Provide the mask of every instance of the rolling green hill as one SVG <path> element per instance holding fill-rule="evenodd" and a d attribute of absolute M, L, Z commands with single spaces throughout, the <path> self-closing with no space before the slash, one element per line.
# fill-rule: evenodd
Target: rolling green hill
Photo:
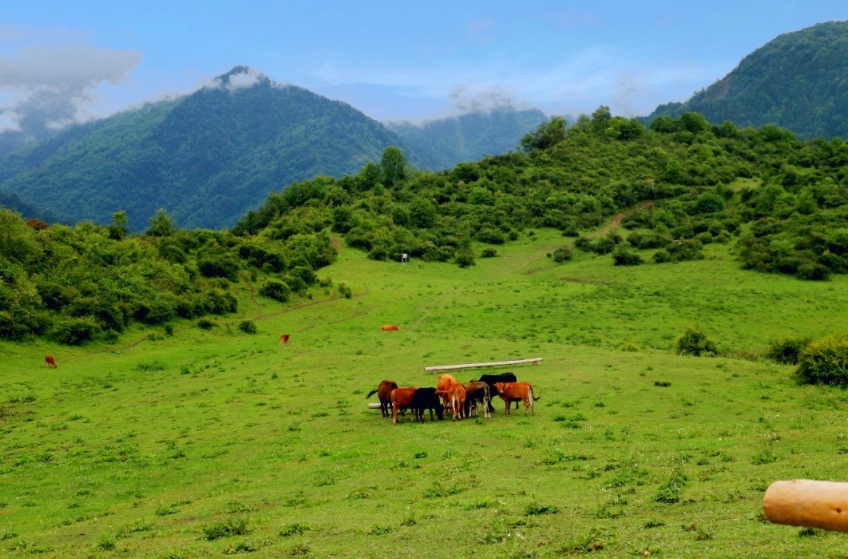
<path fill-rule="evenodd" d="M 833 21 L 819 24 L 799 31 L 781 35 L 744 58 L 730 74 L 696 94 L 686 102 L 661 105 L 646 119 L 648 123 L 663 115 L 678 117 L 687 112 L 699 112 L 716 125 L 728 119 L 741 127 L 774 124 L 790 130 L 803 139 L 816 138 L 848 137 L 848 35 L 848 21 Z"/>
<path fill-rule="evenodd" d="M 370 160 L 378 160 L 385 147 L 399 143 L 398 137 L 373 120 L 344 103 L 331 101 L 296 86 L 281 86 L 260 75 L 250 86 L 238 86 L 229 79 L 249 72 L 241 66 L 218 78 L 216 84 L 175 100 L 151 104 L 90 125 L 74 127 L 42 144 L 32 145 L 0 159 L 0 190 L 16 194 L 26 201 L 56 213 L 69 223 L 86 219 L 107 224 L 115 211 L 126 210 L 130 229 L 143 230 L 157 209 L 165 208 L 181 227 L 218 228 L 231 225 L 272 191 L 292 182 L 321 174 L 335 176 L 352 173 Z"/>
<path fill-rule="evenodd" d="M 465 113 L 456 117 L 435 120 L 418 124 L 404 122 L 396 123 L 386 123 L 387 127 L 397 133 L 403 141 L 404 145 L 419 166 L 432 170 L 448 169 L 463 161 L 477 161 L 487 155 L 498 155 L 515 150 L 523 136 L 538 127 L 547 117 L 539 110 L 518 110 L 511 108 L 497 108 L 490 111 Z"/>

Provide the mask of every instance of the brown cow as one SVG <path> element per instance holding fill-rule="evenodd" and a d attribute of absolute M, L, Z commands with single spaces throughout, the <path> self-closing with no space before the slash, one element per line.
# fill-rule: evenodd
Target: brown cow
<path fill-rule="evenodd" d="M 399 331 L 399 327 L 396 325 L 383 325 L 380 330 L 387 331 Z"/>
<path fill-rule="evenodd" d="M 488 384 L 484 382 L 476 382 L 472 381 L 466 387 L 466 417 L 470 417 L 473 411 L 476 411 L 478 402 L 482 404 L 484 409 L 484 417 L 488 419 L 491 418 L 490 406 L 491 396 L 490 390 Z"/>
<path fill-rule="evenodd" d="M 290 335 L 288 334 L 283 334 L 280 339 L 280 345 L 287 344 L 290 338 Z"/>
<path fill-rule="evenodd" d="M 445 407 L 451 406 L 454 421 L 455 420 L 464 418 L 464 412 L 466 396 L 466 392 L 465 387 L 450 374 L 443 374 L 439 376 L 437 384 L 437 393 L 443 400 Z"/>
<path fill-rule="evenodd" d="M 393 410 L 392 414 L 393 418 L 393 424 L 397 425 L 397 417 L 399 410 L 410 408 L 414 395 L 417 390 L 415 387 L 405 387 L 403 388 L 396 388 L 391 391 L 390 397 Z"/>
<path fill-rule="evenodd" d="M 54 359 L 51 355 L 45 355 L 45 361 L 48 367 L 53 368 L 57 368 L 57 365 Z"/>
<path fill-rule="evenodd" d="M 391 404 L 391 391 L 398 387 L 396 382 L 389 380 L 383 380 L 376 390 L 369 392 L 365 399 L 370 398 L 373 394 L 377 393 L 381 406 L 381 415 L 388 418 L 390 414 L 388 409 Z"/>
<path fill-rule="evenodd" d="M 447 409 L 450 405 L 450 387 L 454 384 L 458 382 L 451 374 L 443 374 L 438 377 L 437 386 L 437 392 L 442 398 L 443 404 Z"/>
<path fill-rule="evenodd" d="M 529 382 L 510 382 L 506 383 L 498 382 L 494 384 L 498 394 L 506 404 L 505 415 L 510 415 L 510 403 L 514 401 L 523 401 L 525 406 L 525 416 L 533 409 L 533 416 L 535 414 L 533 401 L 540 399 L 540 397 L 534 397 L 533 389 Z"/>

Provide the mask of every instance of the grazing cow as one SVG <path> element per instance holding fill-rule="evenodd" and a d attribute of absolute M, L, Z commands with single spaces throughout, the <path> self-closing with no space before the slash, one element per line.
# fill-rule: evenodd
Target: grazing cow
<path fill-rule="evenodd" d="M 458 382 L 451 374 L 443 374 L 438 377 L 437 386 L 437 392 L 442 398 L 443 404 L 446 408 L 450 406 L 450 387 L 454 384 Z"/>
<path fill-rule="evenodd" d="M 495 383 L 500 382 L 516 382 L 517 380 L 516 376 L 511 371 L 499 374 L 484 374 L 477 380 L 472 379 L 471 382 L 484 382 L 489 386 L 490 394 L 492 397 L 497 394 Z M 491 413 L 495 411 L 490 398 L 489 410 Z M 515 409 L 518 409 L 518 403 L 516 402 Z"/>
<path fill-rule="evenodd" d="M 461 419 L 465 416 L 464 412 L 466 395 L 465 387 L 460 383 L 450 374 L 444 374 L 439 376 L 436 393 L 442 398 L 446 409 L 449 405 L 452 410 L 452 416 L 454 420 Z"/>
<path fill-rule="evenodd" d="M 383 325 L 380 330 L 387 331 L 399 331 L 399 327 L 395 325 Z"/>
<path fill-rule="evenodd" d="M 484 417 L 488 419 L 491 418 L 490 408 L 491 393 L 488 385 L 484 382 L 477 382 L 471 381 L 466 387 L 466 417 L 470 417 L 472 412 L 476 410 L 478 402 L 482 404 L 484 411 Z"/>
<path fill-rule="evenodd" d="M 290 335 L 288 334 L 283 334 L 280 339 L 280 345 L 287 344 L 288 340 L 290 339 Z"/>
<path fill-rule="evenodd" d="M 435 421 L 433 415 L 434 410 L 439 419 L 443 421 L 443 412 L 444 408 L 439 397 L 436 393 L 436 388 L 428 387 L 426 388 L 418 388 L 413 395 L 409 407 L 412 411 L 413 419 L 424 422 L 424 411 L 429 409 L 430 413 L 431 421 Z"/>
<path fill-rule="evenodd" d="M 45 361 L 48 367 L 53 368 L 57 368 L 57 365 L 54 359 L 51 355 L 45 355 Z"/>
<path fill-rule="evenodd" d="M 393 409 L 393 424 L 397 425 L 397 417 L 399 410 L 409 409 L 414 395 L 418 388 L 413 387 L 405 387 L 403 388 L 396 388 L 392 390 L 390 396 Z"/>
<path fill-rule="evenodd" d="M 368 393 L 366 399 L 370 398 L 373 394 L 377 393 L 381 406 L 381 417 L 389 417 L 390 414 L 388 409 L 391 404 L 391 391 L 398 387 L 396 382 L 389 380 L 385 380 L 380 383 L 377 389 Z"/>
<path fill-rule="evenodd" d="M 523 401 L 525 406 L 525 416 L 532 409 L 535 416 L 534 405 L 534 401 L 540 399 L 540 397 L 534 397 L 533 388 L 528 382 L 517 382 L 505 383 L 499 382 L 494 384 L 498 394 L 506 404 L 505 415 L 510 415 L 510 402 L 517 401 Z"/>

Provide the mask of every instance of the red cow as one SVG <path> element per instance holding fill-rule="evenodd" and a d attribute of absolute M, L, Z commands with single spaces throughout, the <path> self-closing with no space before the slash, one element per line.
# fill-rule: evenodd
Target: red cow
<path fill-rule="evenodd" d="M 376 390 L 369 392 L 365 399 L 370 398 L 373 394 L 377 393 L 381 406 L 381 415 L 384 417 L 389 417 L 389 413 L 388 409 L 391 404 L 391 392 L 398 387 L 396 382 L 389 380 L 383 380 Z"/>
<path fill-rule="evenodd" d="M 380 330 L 387 331 L 399 331 L 399 327 L 395 325 L 383 325 Z"/>
<path fill-rule="evenodd" d="M 57 365 L 54 359 L 51 355 L 45 355 L 45 361 L 48 367 L 53 368 L 57 368 Z"/>
<path fill-rule="evenodd" d="M 280 345 L 284 344 L 288 344 L 287 343 L 290 338 L 290 335 L 288 334 L 283 334 L 280 339 Z"/>
<path fill-rule="evenodd" d="M 523 401 L 525 406 L 525 414 L 527 415 L 531 409 L 534 416 L 535 414 L 533 401 L 540 399 L 540 397 L 534 397 L 533 388 L 528 382 L 496 382 L 495 386 L 498 394 L 506 404 L 505 415 L 510 415 L 510 404 L 514 401 Z"/>
<path fill-rule="evenodd" d="M 458 381 L 450 374 L 443 374 L 438 377 L 437 386 L 437 394 L 442 398 L 444 407 L 447 408 L 450 406 L 450 387 Z"/>
<path fill-rule="evenodd" d="M 404 388 L 396 388 L 391 391 L 391 401 L 393 409 L 393 424 L 397 425 L 397 417 L 399 410 L 409 408 L 416 391 L 417 391 L 417 387 L 406 387 Z"/>

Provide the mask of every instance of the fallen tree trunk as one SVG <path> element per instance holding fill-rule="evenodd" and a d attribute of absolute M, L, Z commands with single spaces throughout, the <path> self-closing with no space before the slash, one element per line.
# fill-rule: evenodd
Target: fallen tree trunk
<path fill-rule="evenodd" d="M 764 495 L 763 506 L 767 518 L 774 523 L 825 529 L 830 530 L 848 532 L 848 483 L 806 480 L 778 481 L 771 484 Z"/>
<path fill-rule="evenodd" d="M 432 372 L 470 368 L 481 368 L 490 367 L 505 366 L 529 363 L 537 364 L 543 359 L 540 357 L 536 358 L 518 360 L 495 362 L 481 363 L 465 364 L 442 366 L 435 366 L 425 367 L 425 371 Z"/>

